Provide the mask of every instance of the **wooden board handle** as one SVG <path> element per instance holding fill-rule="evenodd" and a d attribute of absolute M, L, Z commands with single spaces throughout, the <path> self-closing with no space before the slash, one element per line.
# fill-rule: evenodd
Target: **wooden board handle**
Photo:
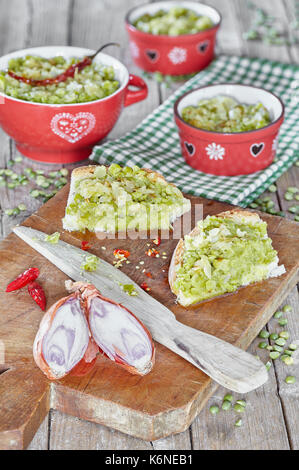
<path fill-rule="evenodd" d="M 268 378 L 266 367 L 259 359 L 235 346 L 216 337 L 184 325 L 177 321 L 169 324 L 167 344 L 165 338 L 163 344 L 176 353 L 180 355 L 200 369 L 218 383 L 226 388 L 239 393 L 247 393 L 257 388 L 265 383 Z"/>

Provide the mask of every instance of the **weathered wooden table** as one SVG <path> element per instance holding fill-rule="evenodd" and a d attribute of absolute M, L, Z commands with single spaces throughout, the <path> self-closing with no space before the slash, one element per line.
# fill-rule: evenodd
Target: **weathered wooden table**
<path fill-rule="evenodd" d="M 237 416 L 233 411 L 222 412 L 216 418 L 209 413 L 209 405 L 220 404 L 226 391 L 220 388 L 188 430 L 180 434 L 150 443 L 129 437 L 100 425 L 88 422 L 54 411 L 45 419 L 30 445 L 29 449 L 143 449 L 148 450 L 177 449 L 299 449 L 298 386 L 288 386 L 284 380 L 287 375 L 299 376 L 299 364 L 287 367 L 279 360 L 270 368 L 268 384 L 246 396 L 247 406 L 242 418 L 243 424 L 239 429 L 234 426 Z M 113 52 L 134 73 L 141 73 L 132 63 L 123 21 L 126 11 L 133 6 L 144 3 L 143 0 L 0 0 L 0 55 L 30 46 L 49 45 L 72 45 L 94 48 L 110 40 L 121 42 L 121 49 Z M 217 53 L 257 56 L 285 62 L 299 63 L 299 46 L 268 46 L 261 43 L 243 41 L 242 33 L 248 29 L 252 13 L 247 8 L 247 0 L 208 0 L 207 3 L 218 8 L 224 19 L 218 38 Z M 13 225 L 20 222 L 39 207 L 40 202 L 30 196 L 28 186 L 13 189 L 0 188 L 0 233 L 3 238 L 10 232 Z M 109 138 L 117 138 L 133 128 L 168 96 L 179 84 L 167 88 L 153 80 L 148 80 L 149 96 L 146 101 L 125 109 L 121 118 Z M 291 205 L 284 200 L 286 187 L 299 185 L 299 168 L 294 166 L 278 180 L 278 193 L 270 195 L 278 208 L 285 210 Z M 263 7 L 283 22 L 287 30 L 289 22 L 294 21 L 294 3 L 290 0 L 264 0 Z M 293 289 L 287 301 L 293 307 L 293 311 L 287 314 L 289 330 L 293 341 L 299 341 L 299 328 L 297 318 L 299 310 L 297 289 Z M 18 153 L 13 142 L 0 130 L 0 167 L 5 167 L 8 161 L 15 158 Z M 22 202 L 28 210 L 13 218 L 5 215 L 4 210 L 16 206 Z M 50 171 L 58 168 L 54 165 L 45 165 L 24 161 L 22 165 Z M 265 360 L 266 354 L 257 347 L 259 338 L 250 346 L 250 351 Z M 278 322 L 273 319 L 267 326 L 270 332 L 275 331 Z"/>

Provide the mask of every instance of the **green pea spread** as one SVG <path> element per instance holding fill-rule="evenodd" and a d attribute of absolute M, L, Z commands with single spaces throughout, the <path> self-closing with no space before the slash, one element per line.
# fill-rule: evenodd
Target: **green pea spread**
<path fill-rule="evenodd" d="M 66 215 L 63 220 L 64 226 L 67 230 L 92 231 L 102 231 L 112 233 L 129 230 L 143 230 L 160 228 L 168 229 L 175 218 L 180 216 L 190 208 L 190 201 L 184 198 L 180 190 L 165 181 L 163 177 L 152 172 L 148 172 L 136 166 L 123 168 L 116 164 L 112 164 L 109 168 L 102 166 L 96 167 L 95 171 L 87 177 L 78 178 L 75 182 L 73 199 L 66 209 Z"/>
<path fill-rule="evenodd" d="M 191 305 L 212 297 L 235 291 L 241 286 L 266 279 L 271 269 L 277 262 L 277 253 L 272 247 L 272 241 L 267 235 L 267 224 L 262 221 L 249 222 L 242 219 L 237 221 L 229 218 L 223 218 L 215 216 L 208 216 L 205 220 L 197 222 L 199 231 L 197 235 L 187 235 L 184 239 L 184 253 L 180 264 L 176 267 L 174 288 L 178 295 L 178 299 L 185 299 L 184 304 Z"/>
<path fill-rule="evenodd" d="M 187 106 L 182 111 L 181 116 L 184 121 L 198 128 L 210 131 L 225 133 L 235 133 L 256 130 L 267 126 L 271 121 L 269 113 L 262 103 L 258 103 L 253 105 L 240 104 L 234 99 L 227 96 L 219 96 L 211 99 L 202 100 L 195 106 Z"/>
<path fill-rule="evenodd" d="M 168 11 L 160 10 L 153 14 L 146 13 L 137 19 L 133 24 L 138 30 L 155 35 L 161 35 L 176 36 L 190 34 L 194 34 L 212 27 L 214 22 L 207 16 L 201 16 L 189 9 L 182 7 L 172 7 Z"/>
<path fill-rule="evenodd" d="M 4 70 L 0 71 L 0 91 L 9 96 L 26 101 L 50 104 L 67 104 L 88 102 L 104 98 L 115 92 L 121 86 L 117 80 L 116 81 L 114 68 L 110 66 L 105 66 L 94 62 L 79 72 L 77 70 L 74 77 L 69 77 L 66 81 L 56 84 L 52 84 L 44 86 L 33 86 L 13 78 Z M 9 60 L 8 69 L 17 75 L 36 80 L 42 80 L 55 77 L 63 73 L 67 68 L 73 64 L 77 63 L 82 59 L 76 58 L 66 59 L 60 56 L 49 58 L 29 55 L 25 57 L 16 58 Z"/>

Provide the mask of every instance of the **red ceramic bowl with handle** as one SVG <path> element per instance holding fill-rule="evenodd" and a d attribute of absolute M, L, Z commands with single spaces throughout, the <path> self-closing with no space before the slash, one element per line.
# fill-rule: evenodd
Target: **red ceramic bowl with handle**
<path fill-rule="evenodd" d="M 7 134 L 15 140 L 18 150 L 24 155 L 32 159 L 49 163 L 70 163 L 86 159 L 91 153 L 92 146 L 104 138 L 112 129 L 116 123 L 124 106 L 128 106 L 146 98 L 148 92 L 146 83 L 140 77 L 130 74 L 124 65 L 116 59 L 100 52 L 94 60 L 102 64 L 114 67 L 116 78 L 120 83 L 120 87 L 111 95 L 102 99 L 86 103 L 70 104 L 61 104 L 57 105 L 29 102 L 14 98 L 1 93 L 0 94 L 0 125 Z M 22 57 L 28 54 L 46 57 L 62 56 L 66 58 L 73 57 L 83 57 L 87 55 L 91 55 L 94 51 L 82 48 L 63 46 L 53 46 L 49 47 L 39 47 L 22 50 L 0 57 L 0 69 L 5 71 L 11 58 Z M 130 86 L 137 88 L 133 91 Z"/>
<path fill-rule="evenodd" d="M 225 176 L 232 176 L 250 174 L 261 170 L 269 166 L 275 158 L 277 147 L 279 130 L 284 120 L 284 105 L 278 97 L 262 88 L 238 84 L 218 84 L 199 88 L 185 94 L 178 99 L 174 106 L 175 121 L 178 127 L 182 153 L 186 161 L 191 167 L 206 173 Z M 212 98 L 223 95 L 229 96 L 244 104 L 255 104 L 260 101 L 269 111 L 272 122 L 267 126 L 257 130 L 235 133 L 222 133 L 209 131 L 197 128 L 184 121 L 181 116 L 182 110 L 187 106 L 195 106 L 200 100 Z"/>
<path fill-rule="evenodd" d="M 217 32 L 220 26 L 221 20 L 221 16 L 217 10 L 206 5 L 190 1 L 183 2 L 167 1 L 162 1 L 136 7 L 130 10 L 126 17 L 126 26 L 129 36 L 131 53 L 134 61 L 137 66 L 149 72 L 159 72 L 166 75 L 184 75 L 194 73 L 199 71 L 206 67 L 213 59 Z M 133 22 L 145 13 L 153 14 L 160 10 L 168 11 L 173 6 L 184 7 L 194 11 L 199 15 L 209 16 L 212 19 L 214 26 L 198 33 L 175 36 L 159 35 L 155 35 L 143 32 L 134 27 Z"/>

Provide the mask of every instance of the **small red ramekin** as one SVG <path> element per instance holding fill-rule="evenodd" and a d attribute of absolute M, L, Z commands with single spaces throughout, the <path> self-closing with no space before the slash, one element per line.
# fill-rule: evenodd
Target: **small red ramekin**
<path fill-rule="evenodd" d="M 125 66 L 116 59 L 100 52 L 94 60 L 104 65 L 113 66 L 120 84 L 119 89 L 109 96 L 92 102 L 73 104 L 47 104 L 24 101 L 0 93 L 0 125 L 7 134 L 15 140 L 18 150 L 24 155 L 34 160 L 50 163 L 71 163 L 86 159 L 90 155 L 92 147 L 106 136 L 112 129 L 116 123 L 124 106 L 128 106 L 146 98 L 148 91 L 146 83 L 138 76 L 130 75 Z M 24 56 L 28 54 L 46 57 L 62 56 L 67 58 L 91 55 L 94 51 L 87 49 L 65 46 L 53 46 L 49 47 L 39 47 L 22 50 L 0 57 L 0 70 L 6 70 L 10 59 Z M 129 90 L 130 86 L 137 87 L 139 90 Z"/>
<path fill-rule="evenodd" d="M 269 166 L 275 158 L 278 142 L 279 129 L 284 120 L 284 104 L 276 95 L 264 89 L 240 84 L 220 84 L 198 88 L 186 93 L 177 100 L 174 106 L 175 121 L 178 127 L 182 152 L 186 161 L 191 167 L 203 172 L 216 175 L 231 176 L 250 174 L 261 170 Z M 220 133 L 197 128 L 185 122 L 181 116 L 182 110 L 187 106 L 196 106 L 201 99 L 208 99 L 225 94 L 235 99 L 240 103 L 253 104 L 260 102 L 269 110 L 272 122 L 265 127 L 257 130 L 235 133 Z"/>
<path fill-rule="evenodd" d="M 206 5 L 190 1 L 183 2 L 169 1 L 162 1 L 136 7 L 130 10 L 127 15 L 125 20 L 130 42 L 130 48 L 133 59 L 137 66 L 149 72 L 159 72 L 165 75 L 184 75 L 194 73 L 203 69 L 213 60 L 216 40 L 216 34 L 220 26 L 221 20 L 221 16 L 217 10 Z M 133 22 L 145 13 L 153 14 L 161 9 L 167 11 L 174 6 L 185 7 L 194 11 L 200 15 L 208 16 L 212 19 L 214 26 L 199 33 L 175 36 L 159 35 L 154 35 L 140 31 L 133 26 Z"/>

